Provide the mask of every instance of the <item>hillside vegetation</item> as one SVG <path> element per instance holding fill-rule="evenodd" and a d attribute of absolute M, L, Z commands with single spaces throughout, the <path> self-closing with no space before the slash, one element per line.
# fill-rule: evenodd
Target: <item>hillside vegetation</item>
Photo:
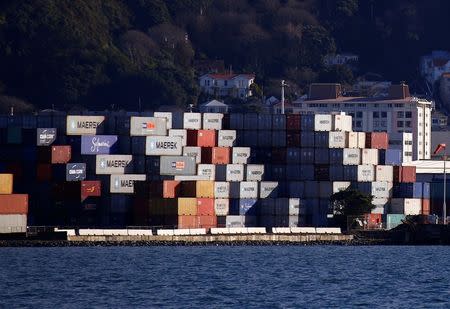
<path fill-rule="evenodd" d="M 22 101 L 40 108 L 82 106 L 90 108 L 120 108 L 137 109 L 139 104 L 146 108 L 155 108 L 162 104 L 183 106 L 197 102 L 200 94 L 193 60 L 223 60 L 226 67 L 241 72 L 253 72 L 257 74 L 257 83 L 264 88 L 264 94 L 276 93 L 280 78 L 287 79 L 294 87 L 289 91 L 299 93 L 312 81 L 347 82 L 354 77 L 339 69 L 326 70 L 322 65 L 323 55 L 335 52 L 352 52 L 360 55 L 361 72 L 375 72 L 387 79 L 412 81 L 417 78 L 418 60 L 421 55 L 433 49 L 450 49 L 450 42 L 444 35 L 450 24 L 450 1 L 442 0 L 414 1 L 408 0 L 244 0 L 51 0 L 5 0 L 0 3 L 0 102 L 4 105 L 11 101 Z"/>

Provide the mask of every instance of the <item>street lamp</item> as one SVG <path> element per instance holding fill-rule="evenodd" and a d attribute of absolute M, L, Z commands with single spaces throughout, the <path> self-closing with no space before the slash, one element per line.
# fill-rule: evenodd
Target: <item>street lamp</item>
<path fill-rule="evenodd" d="M 444 179 L 443 183 L 444 187 L 443 198 L 443 207 L 442 211 L 443 215 L 443 223 L 445 226 L 446 222 L 446 216 L 447 218 L 446 209 L 446 163 L 447 157 L 445 153 L 446 148 L 446 144 L 439 144 L 435 150 L 433 154 L 437 154 L 442 151 L 444 150 L 444 153 L 442 154 L 442 158 L 444 161 Z"/>

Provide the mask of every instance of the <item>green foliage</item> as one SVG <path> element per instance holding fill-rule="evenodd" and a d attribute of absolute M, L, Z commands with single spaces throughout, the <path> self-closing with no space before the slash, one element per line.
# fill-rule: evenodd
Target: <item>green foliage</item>
<path fill-rule="evenodd" d="M 334 65 L 328 68 L 324 68 L 320 73 L 319 78 L 319 82 L 332 83 L 338 82 L 338 83 L 351 85 L 354 81 L 354 79 L 353 72 L 346 66 L 338 65 Z"/>
<path fill-rule="evenodd" d="M 330 197 L 330 201 L 333 207 L 333 212 L 335 215 L 348 216 L 356 216 L 369 213 L 376 207 L 372 203 L 373 197 L 356 190 L 348 188 L 348 189 L 335 193 Z"/>

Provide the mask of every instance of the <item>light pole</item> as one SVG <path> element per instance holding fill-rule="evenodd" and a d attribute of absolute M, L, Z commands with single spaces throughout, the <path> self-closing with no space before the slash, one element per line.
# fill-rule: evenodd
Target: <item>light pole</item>
<path fill-rule="evenodd" d="M 281 83 L 281 114 L 285 114 L 285 86 L 289 86 L 285 83 L 285 80 L 282 80 Z"/>
<path fill-rule="evenodd" d="M 446 207 L 446 164 L 447 156 L 445 153 L 446 148 L 446 144 L 439 144 L 435 150 L 433 154 L 435 154 L 435 155 L 442 151 L 444 151 L 443 155 L 442 153 L 442 158 L 444 161 L 444 177 L 443 186 L 444 184 L 443 200 L 442 213 L 443 219 L 442 221 L 445 226 L 446 222 L 446 218 L 447 214 Z"/>

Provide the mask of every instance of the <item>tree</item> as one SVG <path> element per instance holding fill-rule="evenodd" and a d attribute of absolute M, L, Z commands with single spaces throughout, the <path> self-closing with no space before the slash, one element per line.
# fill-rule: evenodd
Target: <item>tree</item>
<path fill-rule="evenodd" d="M 320 82 L 331 83 L 338 83 L 351 85 L 354 81 L 354 77 L 352 72 L 347 66 L 339 65 L 334 65 L 332 66 L 324 69 L 320 72 L 319 79 Z"/>

